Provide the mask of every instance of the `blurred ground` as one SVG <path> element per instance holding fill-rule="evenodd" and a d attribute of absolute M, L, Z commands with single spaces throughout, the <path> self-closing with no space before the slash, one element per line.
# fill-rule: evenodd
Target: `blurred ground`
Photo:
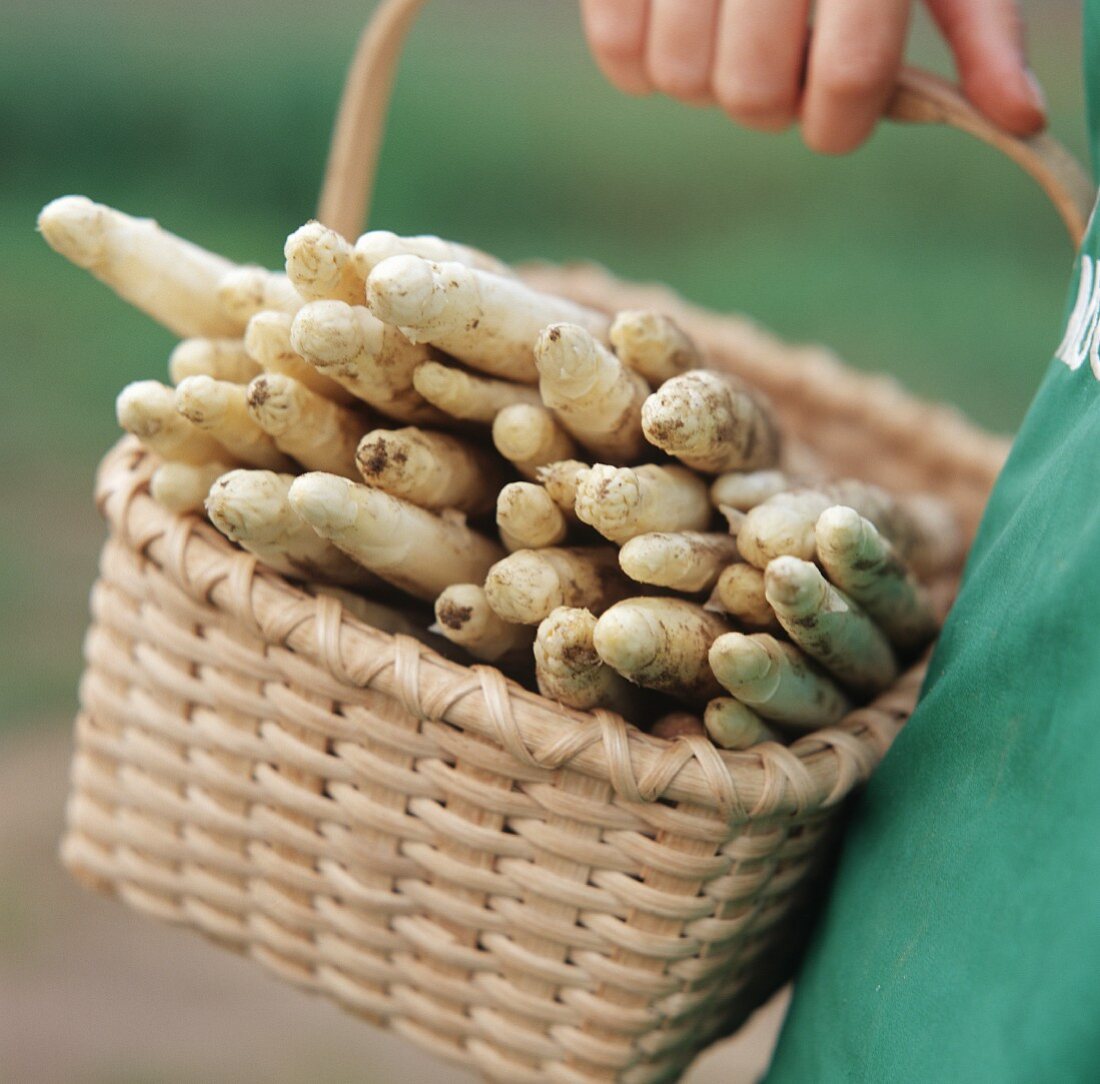
<path fill-rule="evenodd" d="M 452 1080 L 409 1048 L 188 935 L 165 929 L 75 889 L 55 864 L 86 603 L 103 531 L 90 502 L 93 465 L 115 436 L 112 399 L 127 380 L 162 376 L 172 338 L 47 250 L 32 230 L 36 210 L 54 195 L 79 191 L 165 225 L 236 259 L 278 265 L 283 237 L 311 215 L 343 69 L 369 6 L 364 0 L 328 0 L 322 10 L 287 0 L 195 0 L 184 6 L 149 0 L 5 0 L 0 6 L 0 303 L 4 353 L 0 419 L 0 621 L 0 1079 L 43 1081 Z M 813 159 L 792 135 L 776 138 L 736 132 L 718 116 L 656 100 L 628 101 L 605 87 L 584 55 L 573 2 L 466 0 L 431 5 L 413 38 L 398 87 L 372 223 L 401 232 L 436 232 L 481 245 L 507 258 L 595 259 L 628 278 L 665 280 L 694 300 L 720 310 L 746 310 L 790 339 L 826 341 L 859 368 L 889 371 L 922 395 L 950 400 L 987 427 L 1009 432 L 1017 425 L 1058 337 L 1071 256 L 1054 215 L 1016 169 L 955 133 L 888 129 L 850 160 Z M 1035 67 L 1048 90 L 1055 134 L 1083 153 L 1078 1 L 1028 0 Z M 780 1013 L 774 1008 L 753 1036 L 705 1060 L 689 1080 L 740 1083 L 762 1067 Z M 914 50 L 921 61 L 944 71 L 943 52 L 919 26 Z"/>

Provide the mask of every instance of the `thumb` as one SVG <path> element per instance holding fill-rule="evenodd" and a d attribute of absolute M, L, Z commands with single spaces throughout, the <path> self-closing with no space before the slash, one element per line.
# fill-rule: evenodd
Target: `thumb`
<path fill-rule="evenodd" d="M 927 5 L 953 52 L 964 92 L 974 105 L 992 121 L 1015 135 L 1033 135 L 1046 125 L 1046 102 L 1038 83 L 1026 63 L 1022 17 L 1014 0 L 927 0 Z"/>

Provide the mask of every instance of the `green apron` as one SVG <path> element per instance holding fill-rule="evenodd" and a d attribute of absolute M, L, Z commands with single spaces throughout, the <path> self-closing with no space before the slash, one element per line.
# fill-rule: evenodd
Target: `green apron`
<path fill-rule="evenodd" d="M 1096 215 L 1074 273 L 1065 334 L 993 494 L 968 564 L 963 586 L 933 658 L 921 705 L 865 791 L 846 839 L 835 886 L 806 960 L 769 1075 L 768 1084 L 831 1084 L 841 1082 L 946 1084 L 1100 1082 L 1100 262 Z M 1086 55 L 1094 160 L 1100 109 L 1100 0 L 1089 0 L 1086 19 Z"/>

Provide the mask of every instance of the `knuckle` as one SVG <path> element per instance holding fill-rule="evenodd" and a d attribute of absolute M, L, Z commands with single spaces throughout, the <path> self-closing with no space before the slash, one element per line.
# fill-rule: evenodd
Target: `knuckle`
<path fill-rule="evenodd" d="M 863 98 L 879 92 L 884 85 L 888 84 L 892 74 L 892 68 L 886 58 L 877 56 L 856 56 L 832 62 L 822 70 L 818 77 L 818 88 L 829 97 L 846 99 Z"/>
<path fill-rule="evenodd" d="M 647 73 L 650 81 L 657 90 L 671 97 L 697 99 L 704 95 L 707 89 L 707 80 L 694 66 L 661 58 L 653 58 L 647 66 Z"/>
<path fill-rule="evenodd" d="M 640 61 L 643 56 L 645 40 L 641 28 L 617 16 L 613 6 L 593 2 L 585 6 L 584 30 L 589 46 L 594 53 L 613 62 Z"/>
<path fill-rule="evenodd" d="M 782 90 L 774 88 L 755 88 L 739 82 L 724 80 L 716 80 L 712 87 L 713 96 L 723 110 L 735 120 L 749 127 L 764 127 L 771 130 L 788 126 L 794 119 L 796 108 L 794 97 Z"/>
<path fill-rule="evenodd" d="M 612 63 L 619 64 L 642 60 L 643 51 L 641 43 L 628 36 L 612 31 L 592 31 L 589 35 L 590 46 L 597 55 Z"/>

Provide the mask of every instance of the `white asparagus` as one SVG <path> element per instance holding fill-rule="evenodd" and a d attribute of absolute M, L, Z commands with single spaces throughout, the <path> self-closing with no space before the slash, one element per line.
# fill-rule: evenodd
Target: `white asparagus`
<path fill-rule="evenodd" d="M 620 566 L 630 578 L 640 583 L 654 585 L 689 593 L 708 590 L 713 587 L 723 569 L 738 558 L 736 539 L 728 534 L 710 534 L 698 532 L 654 532 L 634 537 L 624 544 L 619 555 Z"/>
<path fill-rule="evenodd" d="M 310 221 L 289 235 L 284 246 L 285 267 L 288 279 L 301 297 L 308 301 L 328 298 L 361 305 L 365 298 L 365 277 L 360 272 L 354 258 L 353 246 L 337 232 L 315 221 Z"/>
<path fill-rule="evenodd" d="M 150 496 L 169 511 L 181 514 L 202 512 L 210 488 L 219 477 L 233 469 L 232 465 L 221 462 L 211 462 L 196 464 L 173 461 L 167 461 L 158 466 L 150 478 Z"/>
<path fill-rule="evenodd" d="M 176 387 L 175 404 L 180 414 L 222 444 L 234 459 L 247 466 L 273 470 L 292 470 L 294 465 L 291 459 L 279 451 L 271 436 L 261 428 L 248 412 L 248 392 L 245 386 L 199 375 L 186 378 Z"/>
<path fill-rule="evenodd" d="M 490 605 L 504 620 L 524 624 L 538 624 L 559 606 L 582 607 L 598 613 L 631 592 L 631 584 L 619 571 L 615 549 L 602 547 L 550 548 L 517 551 L 494 564 L 485 579 L 485 589 Z"/>
<path fill-rule="evenodd" d="M 727 613 L 739 623 L 754 629 L 770 629 L 777 626 L 776 618 L 766 597 L 764 573 L 759 569 L 742 561 L 730 565 L 721 572 L 706 607 L 719 612 Z"/>
<path fill-rule="evenodd" d="M 770 561 L 780 556 L 788 555 L 812 561 L 816 553 L 815 527 L 818 517 L 835 502 L 819 490 L 798 489 L 777 494 L 750 510 L 738 533 L 738 547 L 745 560 L 759 569 L 766 569 Z"/>
<path fill-rule="evenodd" d="M 854 479 L 841 480 L 779 493 L 750 510 L 738 536 L 739 547 L 746 560 L 763 570 L 771 559 L 781 556 L 793 556 L 809 562 L 816 557 L 816 522 L 827 508 L 837 505 L 851 507 L 873 523 L 895 546 L 903 558 L 922 544 L 925 532 L 904 505 L 881 487 Z"/>
<path fill-rule="evenodd" d="M 729 750 L 744 750 L 761 743 L 771 741 L 776 742 L 780 740 L 777 734 L 767 726 L 757 713 L 735 698 L 721 697 L 709 702 L 706 707 L 703 721 L 706 732 L 718 747 Z"/>
<path fill-rule="evenodd" d="M 642 409 L 642 426 L 647 440 L 692 468 L 707 473 L 759 470 L 772 467 L 778 462 L 780 447 L 779 432 L 770 410 L 758 396 L 729 374 L 705 370 L 696 370 L 673 377 L 647 398 Z"/>
<path fill-rule="evenodd" d="M 503 476 L 497 460 L 489 453 L 454 436 L 407 427 L 395 430 L 377 429 L 365 435 L 357 447 L 356 460 L 362 479 L 368 484 L 429 510 L 438 511 L 453 509 L 472 515 L 484 513 L 494 507 Z"/>
<path fill-rule="evenodd" d="M 735 697 L 765 719 L 805 729 L 812 729 L 836 723 L 851 710 L 851 704 L 845 695 L 831 679 L 817 669 L 797 647 L 766 634 L 729 633 L 716 639 L 710 649 L 710 665 L 719 682 Z"/>
<path fill-rule="evenodd" d="M 941 499 L 931 495 L 917 495 L 899 498 L 878 486 L 852 479 L 847 479 L 821 486 L 822 491 L 832 498 L 832 504 L 850 507 L 874 524 L 918 575 L 931 577 L 947 568 L 957 568 L 966 554 L 959 523 L 949 505 Z"/>
<path fill-rule="evenodd" d="M 595 645 L 601 659 L 629 681 L 688 700 L 707 701 L 721 694 L 721 690 L 708 665 L 708 649 L 716 638 L 729 631 L 729 626 L 719 617 L 688 601 L 670 598 L 634 597 L 620 602 L 608 609 L 598 620 L 594 636 Z"/>
<path fill-rule="evenodd" d="M 682 711 L 674 711 L 663 716 L 654 722 L 648 731 L 653 736 L 669 741 L 689 737 L 707 737 L 707 731 L 702 720 L 696 715 L 690 712 Z"/>
<path fill-rule="evenodd" d="M 290 490 L 291 506 L 310 526 L 366 568 L 415 597 L 433 601 L 451 584 L 482 581 L 492 565 L 503 556 L 502 548 L 452 517 L 441 517 L 380 491 L 331 474 L 309 473 L 296 479 Z"/>
<path fill-rule="evenodd" d="M 554 322 L 577 323 L 605 341 L 609 323 L 607 316 L 560 298 L 537 292 L 516 279 L 474 269 L 456 262 L 433 262 L 414 256 L 394 256 L 374 266 L 367 281 L 368 306 L 379 319 L 401 329 L 413 342 L 430 343 L 482 372 L 528 384 L 538 381 L 533 345 L 541 329 Z"/>
<path fill-rule="evenodd" d="M 243 339 L 183 339 L 168 356 L 168 377 L 175 385 L 191 376 L 209 376 L 217 380 L 227 380 L 235 384 L 246 384 L 255 376 L 260 376 L 260 366 L 248 356 Z"/>
<path fill-rule="evenodd" d="M 777 470 L 763 470 L 748 472 L 735 471 L 722 474 L 713 481 L 710 491 L 711 499 L 716 508 L 725 506 L 747 513 L 753 508 L 778 494 L 796 488 L 797 484 L 789 475 Z"/>
<path fill-rule="evenodd" d="M 898 666 L 889 642 L 861 608 L 827 581 L 815 565 L 792 557 L 780 557 L 770 563 L 765 573 L 766 596 L 780 623 L 794 642 L 845 685 L 862 693 L 876 693 L 888 687 L 898 676 Z"/>
<path fill-rule="evenodd" d="M 211 488 L 206 501 L 206 509 L 214 527 L 277 572 L 294 577 L 376 589 L 380 581 L 319 535 L 290 507 L 289 492 L 295 477 L 291 475 L 259 470 L 235 470 L 221 476 Z"/>
<path fill-rule="evenodd" d="M 883 534 L 887 536 L 903 556 L 908 554 L 917 541 L 918 529 L 900 502 L 890 493 L 876 485 L 855 479 L 842 479 L 817 486 L 830 499 L 832 505 L 850 507 L 874 523 Z"/>
<path fill-rule="evenodd" d="M 374 230 L 361 235 L 354 245 L 354 257 L 361 277 L 365 280 L 376 265 L 392 256 L 410 255 L 437 262 L 455 262 L 499 275 L 512 276 L 514 272 L 509 265 L 487 253 L 467 245 L 442 239 L 433 235 L 424 235 L 405 237 L 383 230 Z"/>
<path fill-rule="evenodd" d="M 539 624 L 534 646 L 537 684 L 542 695 L 565 705 L 582 710 L 602 708 L 618 712 L 628 718 L 637 718 L 641 702 L 638 690 L 602 661 L 596 651 L 593 638 L 596 625 L 596 617 L 587 608 L 557 607 Z"/>
<path fill-rule="evenodd" d="M 576 451 L 575 444 L 550 411 L 543 407 L 525 404 L 515 404 L 502 409 L 494 420 L 492 428 L 493 443 L 499 453 L 513 464 L 520 473 L 529 478 L 535 478 L 540 468 L 550 463 L 570 459 Z"/>
<path fill-rule="evenodd" d="M 621 544 L 641 534 L 662 531 L 703 531 L 709 526 L 713 513 L 708 497 L 706 484 L 696 475 L 682 467 L 647 464 L 636 468 L 619 468 L 604 464 L 597 464 L 578 478 L 575 508 L 578 518 L 612 541 Z"/>
<path fill-rule="evenodd" d="M 489 606 L 483 587 L 475 584 L 455 584 L 446 588 L 436 599 L 434 609 L 439 634 L 463 648 L 473 656 L 485 662 L 509 664 L 528 660 L 535 631 L 529 626 L 510 623 L 503 620 Z"/>
<path fill-rule="evenodd" d="M 747 513 L 741 511 L 726 505 L 723 505 L 718 508 L 719 513 L 726 519 L 728 532 L 732 537 L 737 538 L 742 528 L 747 517 Z"/>
<path fill-rule="evenodd" d="M 536 388 L 472 374 L 431 360 L 418 365 L 413 374 L 413 386 L 422 397 L 449 416 L 462 420 L 491 424 L 499 412 L 509 406 L 519 404 L 539 407 L 542 401 Z"/>
<path fill-rule="evenodd" d="M 256 314 L 249 320 L 244 339 L 246 350 L 264 372 L 289 376 L 317 394 L 344 405 L 349 405 L 358 401 L 347 389 L 320 372 L 296 351 L 291 341 L 291 333 L 294 317 L 284 312 L 265 311 Z"/>
<path fill-rule="evenodd" d="M 395 328 L 383 324 L 362 305 L 350 305 L 338 300 L 320 300 L 305 305 L 294 319 L 290 334 L 290 344 L 317 372 L 334 381 L 353 395 L 391 416 L 407 422 L 442 422 L 445 416 L 425 401 L 413 384 L 413 375 L 417 367 L 434 356 L 430 347 L 413 344 Z"/>
<path fill-rule="evenodd" d="M 590 469 L 590 464 L 575 460 L 562 460 L 546 464 L 535 471 L 537 481 L 543 485 L 549 495 L 559 506 L 567 517 L 576 519 L 575 505 L 577 484 L 582 474 Z"/>
<path fill-rule="evenodd" d="M 82 196 L 63 196 L 47 204 L 38 215 L 38 229 L 51 248 L 110 287 L 116 294 L 180 336 L 239 336 L 244 323 L 222 313 L 217 302 L 218 283 L 235 264 L 163 229 L 152 218 L 135 218 Z"/>
<path fill-rule="evenodd" d="M 222 311 L 236 323 L 243 327 L 255 315 L 264 311 L 274 311 L 293 316 L 305 301 L 284 274 L 253 265 L 245 265 L 228 270 L 218 284 L 217 298 Z"/>
<path fill-rule="evenodd" d="M 311 470 L 340 474 L 348 478 L 358 478 L 356 452 L 359 441 L 370 426 L 369 420 L 357 413 L 309 390 L 306 386 L 287 376 L 275 373 L 258 376 L 248 385 L 248 408 L 250 414 L 263 430 L 271 436 L 278 449 Z"/>
<path fill-rule="evenodd" d="M 681 372 L 702 367 L 704 361 L 699 349 L 686 333 L 670 318 L 657 312 L 644 310 L 631 310 L 617 313 L 609 332 L 610 341 L 623 365 L 642 375 L 654 389 Z"/>
<path fill-rule="evenodd" d="M 927 592 L 874 525 L 853 509 L 839 506 L 826 510 L 818 520 L 816 530 L 818 557 L 832 583 L 861 606 L 892 643 L 904 651 L 914 650 L 929 642 L 936 634 L 938 624 L 933 604 Z"/>
<path fill-rule="evenodd" d="M 233 457 L 224 446 L 176 412 L 174 389 L 156 381 L 149 380 L 130 383 L 122 390 L 116 399 L 116 417 L 121 428 L 139 439 L 145 447 L 165 460 L 199 464 L 214 462 L 233 462 Z"/>
<path fill-rule="evenodd" d="M 556 323 L 541 331 L 535 343 L 535 356 L 539 374 L 539 390 L 545 404 L 553 409 L 566 430 L 600 458 L 619 462 L 638 458 L 646 443 L 642 434 L 641 409 L 650 390 L 640 375 L 626 368 L 615 355 L 582 327 L 566 323 Z"/>
<path fill-rule="evenodd" d="M 564 513 L 542 486 L 528 482 L 514 482 L 504 486 L 499 492 L 496 502 L 496 522 L 503 542 L 510 551 L 525 549 L 538 549 L 557 545 L 565 539 L 568 533 L 568 521 Z"/>

